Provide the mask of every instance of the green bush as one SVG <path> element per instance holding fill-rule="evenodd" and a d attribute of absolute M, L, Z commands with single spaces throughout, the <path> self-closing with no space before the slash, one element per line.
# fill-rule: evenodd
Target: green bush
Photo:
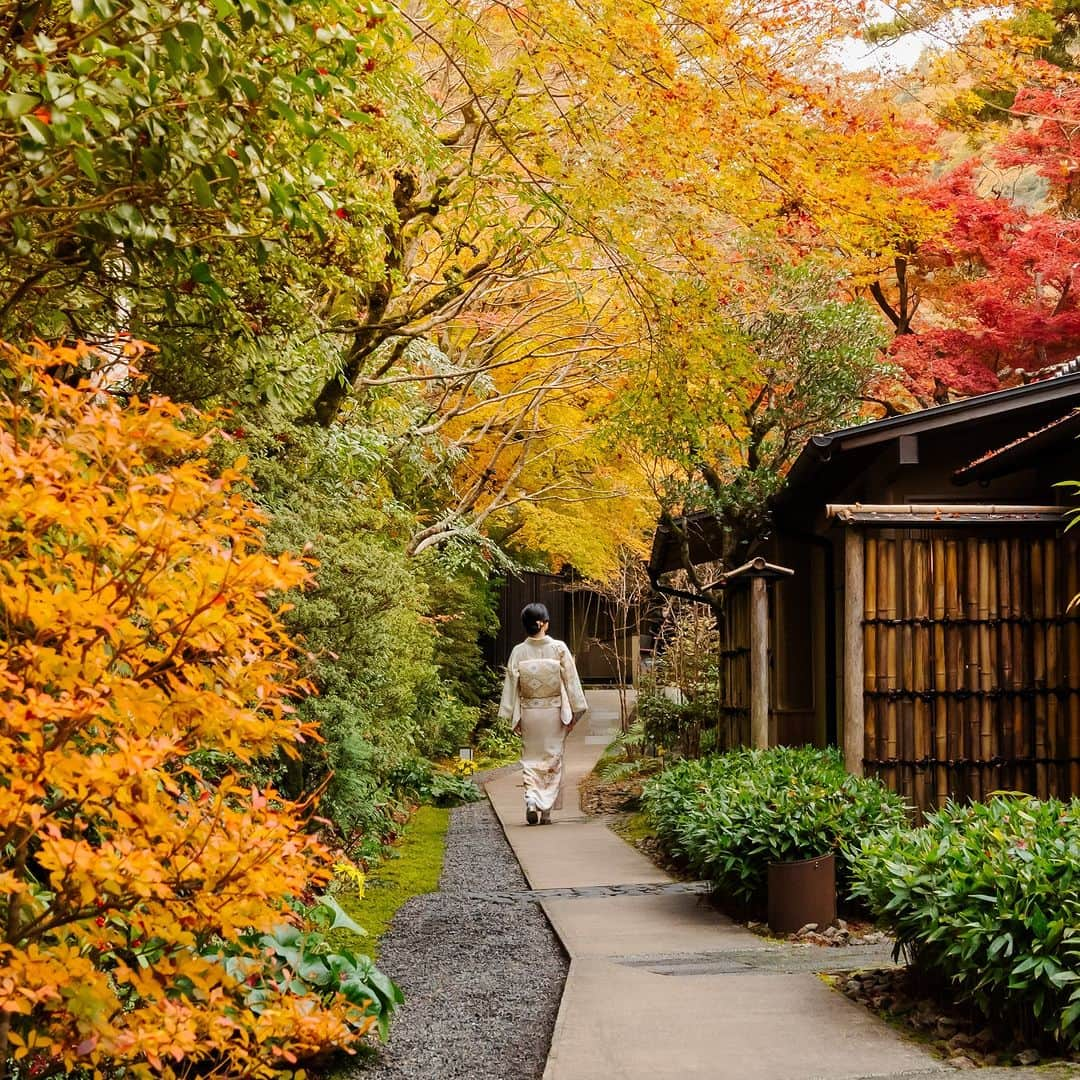
<path fill-rule="evenodd" d="M 848 847 L 859 838 L 894 827 L 904 821 L 903 801 L 876 781 L 847 774 L 838 751 L 781 747 L 763 751 L 742 749 L 702 759 L 681 761 L 645 784 L 642 806 L 665 850 L 711 882 L 722 896 L 746 907 L 759 907 L 765 902 L 768 863 L 836 853 L 839 888 L 843 896 L 848 879 Z"/>
<path fill-rule="evenodd" d="M 431 762 L 421 758 L 412 758 L 398 765 L 389 775 L 388 783 L 398 796 L 440 807 L 449 807 L 479 800 L 482 796 L 478 786 L 463 776 L 458 776 L 436 768 Z"/>
<path fill-rule="evenodd" d="M 679 702 L 659 693 L 647 692 L 639 696 L 637 706 L 637 717 L 644 723 L 645 741 L 650 748 L 663 748 L 686 757 L 698 757 L 708 749 L 728 750 L 728 746 L 717 746 L 717 725 L 723 709 L 715 688 L 705 687 Z"/>
<path fill-rule="evenodd" d="M 520 737 L 513 732 L 510 721 L 497 716 L 492 707 L 482 711 L 481 723 L 474 735 L 475 748 L 479 757 L 496 763 L 512 761 L 520 757 L 522 749 Z"/>
<path fill-rule="evenodd" d="M 284 620 L 307 651 L 305 672 L 319 692 L 298 703 L 302 716 L 318 725 L 321 740 L 307 743 L 299 763 L 276 762 L 275 784 L 292 795 L 321 790 L 319 813 L 336 827 L 339 843 L 355 857 L 376 862 L 397 829 L 398 810 L 389 774 L 415 757 L 444 757 L 469 744 L 480 715 L 479 703 L 492 691 L 492 676 L 484 666 L 479 638 L 492 627 L 494 594 L 483 573 L 432 551 L 418 558 L 407 555 L 407 539 L 417 522 L 411 510 L 387 491 L 383 466 L 386 449 L 377 433 L 358 423 L 327 431 L 247 418 L 240 443 L 223 444 L 218 453 L 248 452 L 259 499 L 270 515 L 269 543 L 276 550 L 306 551 L 318 564 L 313 585 L 290 594 Z M 408 485 L 395 471 L 397 486 Z"/>
<path fill-rule="evenodd" d="M 1074 1048 L 1080 1045 L 1080 801 L 1065 803 L 1009 796 L 970 806 L 949 805 L 928 815 L 924 828 L 900 829 L 864 839 L 854 861 L 853 893 L 867 903 L 917 971 L 951 984 L 961 998 L 995 1021 L 1012 1023 L 1029 1036 L 1037 1031 Z"/>
<path fill-rule="evenodd" d="M 243 1000 L 254 1012 L 261 1013 L 265 1002 L 274 1002 L 279 993 L 316 998 L 327 1004 L 340 995 L 351 1004 L 363 1009 L 363 1017 L 375 1017 L 381 1038 L 387 1038 L 391 1016 L 404 1001 L 400 988 L 377 967 L 370 957 L 334 948 L 326 938 L 330 932 L 343 928 L 360 937 L 367 934 L 330 895 L 320 898 L 314 906 L 303 910 L 304 927 L 284 923 L 264 933 L 256 931 L 242 935 L 236 942 L 218 943 L 205 954 L 221 962 L 233 979 L 249 987 Z"/>
<path fill-rule="evenodd" d="M 672 749 L 678 746 L 685 728 L 697 718 L 691 707 L 658 693 L 644 693 L 639 696 L 637 703 L 637 719 L 642 723 L 643 741 L 654 745 Z"/>
<path fill-rule="evenodd" d="M 437 758 L 456 756 L 460 748 L 469 746 L 480 718 L 480 708 L 463 703 L 440 686 L 435 686 L 430 694 L 421 695 L 419 702 L 416 743 L 421 753 Z"/>

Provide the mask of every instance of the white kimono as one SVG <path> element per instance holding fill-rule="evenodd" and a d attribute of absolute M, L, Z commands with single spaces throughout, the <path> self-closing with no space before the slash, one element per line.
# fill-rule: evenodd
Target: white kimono
<path fill-rule="evenodd" d="M 564 643 L 547 636 L 528 638 L 513 649 L 508 661 L 499 715 L 512 721 L 515 729 L 520 728 L 523 743 L 522 760 L 527 808 L 542 811 L 562 808 L 563 755 L 565 739 L 570 727 L 587 712 L 588 707 L 571 652 Z"/>

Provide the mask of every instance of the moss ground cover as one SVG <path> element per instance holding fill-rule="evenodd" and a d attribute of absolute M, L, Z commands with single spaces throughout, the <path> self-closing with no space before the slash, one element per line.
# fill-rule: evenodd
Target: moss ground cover
<path fill-rule="evenodd" d="M 644 814 L 639 811 L 630 814 L 618 820 L 612 824 L 613 831 L 632 844 L 641 841 L 655 838 L 655 831 Z"/>
<path fill-rule="evenodd" d="M 436 891 L 441 873 L 446 834 L 450 819 L 450 809 L 423 805 L 415 813 L 393 855 L 368 876 L 361 896 L 355 888 L 347 888 L 338 894 L 340 904 L 356 922 L 363 927 L 369 936 L 362 939 L 347 930 L 336 930 L 333 941 L 337 947 L 354 948 L 377 959 L 379 952 L 379 942 L 398 909 L 411 897 Z"/>

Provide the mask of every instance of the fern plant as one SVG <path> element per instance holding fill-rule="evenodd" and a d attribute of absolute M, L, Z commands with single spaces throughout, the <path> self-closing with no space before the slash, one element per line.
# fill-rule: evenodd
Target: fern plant
<path fill-rule="evenodd" d="M 603 782 L 611 783 L 639 776 L 651 775 L 659 770 L 661 763 L 659 759 L 646 755 L 648 740 L 644 720 L 638 719 L 633 722 L 625 732 L 621 732 L 606 749 L 596 768 L 596 773 Z"/>

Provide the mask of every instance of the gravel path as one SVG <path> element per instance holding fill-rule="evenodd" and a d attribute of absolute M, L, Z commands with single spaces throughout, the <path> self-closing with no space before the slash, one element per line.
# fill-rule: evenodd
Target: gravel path
<path fill-rule="evenodd" d="M 390 1038 L 377 1059 L 353 1071 L 354 1080 L 533 1080 L 542 1076 L 567 968 L 566 956 L 538 906 L 481 899 L 468 893 L 523 890 L 528 887 L 487 799 L 456 809 L 451 819 L 439 892 L 411 899 L 398 912 L 381 944 L 379 966 L 402 986 L 407 1002 L 392 1024 Z"/>

